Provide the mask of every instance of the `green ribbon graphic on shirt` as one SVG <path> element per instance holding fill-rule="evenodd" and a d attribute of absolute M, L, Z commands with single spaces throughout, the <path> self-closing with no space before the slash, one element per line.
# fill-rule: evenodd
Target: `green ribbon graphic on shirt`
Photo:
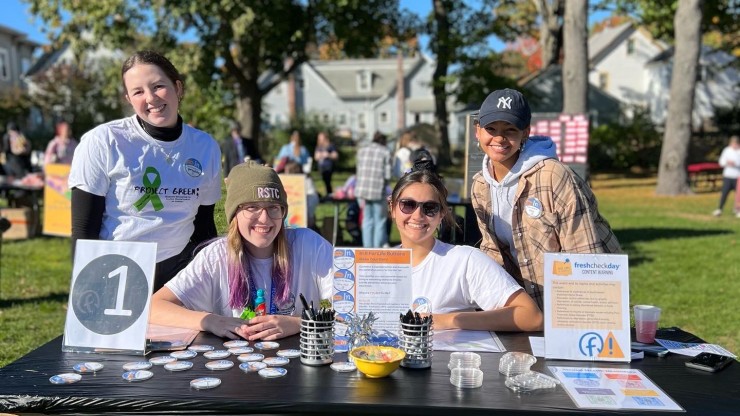
<path fill-rule="evenodd" d="M 153 167 L 147 167 L 143 176 L 143 184 L 147 192 L 152 189 L 152 193 L 147 193 L 133 204 L 136 209 L 140 212 L 150 201 L 155 211 L 165 208 L 160 198 L 156 193 L 161 181 L 160 173 Z M 154 174 L 154 181 L 149 180 L 149 174 Z"/>

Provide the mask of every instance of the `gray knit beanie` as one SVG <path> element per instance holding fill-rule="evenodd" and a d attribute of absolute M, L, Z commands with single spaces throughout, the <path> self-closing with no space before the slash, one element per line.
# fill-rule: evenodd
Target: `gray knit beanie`
<path fill-rule="evenodd" d="M 227 182 L 227 194 L 225 204 L 225 212 L 229 223 L 232 220 L 238 207 L 242 204 L 260 202 L 273 202 L 282 205 L 287 213 L 287 196 L 282 183 L 277 173 L 270 167 L 258 164 L 257 162 L 251 160 L 244 163 L 237 165 L 230 171 Z"/>

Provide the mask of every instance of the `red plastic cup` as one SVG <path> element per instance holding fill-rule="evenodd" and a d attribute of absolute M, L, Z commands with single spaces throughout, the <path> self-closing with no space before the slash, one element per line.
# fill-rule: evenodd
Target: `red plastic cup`
<path fill-rule="evenodd" d="M 662 309 L 651 305 L 635 305 L 634 308 L 635 326 L 636 332 L 636 341 L 643 343 L 654 343 L 660 315 Z"/>

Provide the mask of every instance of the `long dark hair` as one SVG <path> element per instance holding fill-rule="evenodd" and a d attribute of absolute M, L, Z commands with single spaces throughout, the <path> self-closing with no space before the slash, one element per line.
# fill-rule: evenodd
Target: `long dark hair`
<path fill-rule="evenodd" d="M 442 223 L 445 227 L 456 226 L 447 202 L 448 192 L 444 184 L 441 176 L 436 173 L 436 169 L 434 163 L 430 160 L 422 159 L 414 162 L 412 169 L 401 177 L 395 186 L 391 195 L 390 208 L 392 209 L 398 203 L 400 196 L 404 189 L 413 184 L 418 183 L 427 184 L 433 187 L 435 191 L 437 201 L 441 206 Z"/>

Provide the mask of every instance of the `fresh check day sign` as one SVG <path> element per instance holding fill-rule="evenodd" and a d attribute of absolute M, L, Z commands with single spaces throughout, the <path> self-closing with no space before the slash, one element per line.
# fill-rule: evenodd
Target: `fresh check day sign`
<path fill-rule="evenodd" d="M 607 361 L 630 362 L 630 332 L 628 259 L 627 255 L 603 254 L 546 253 L 544 259 L 545 285 L 544 289 L 545 341 L 545 358 L 588 361 Z"/>

